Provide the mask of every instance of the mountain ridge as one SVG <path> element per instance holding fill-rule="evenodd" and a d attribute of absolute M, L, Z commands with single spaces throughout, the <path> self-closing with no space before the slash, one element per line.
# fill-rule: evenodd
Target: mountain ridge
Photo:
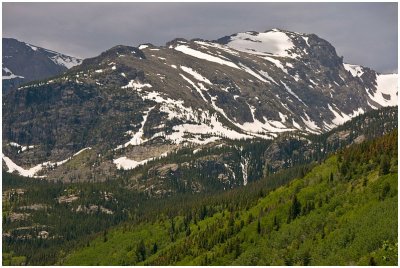
<path fill-rule="evenodd" d="M 3 93 L 7 93 L 11 88 L 16 87 L 24 83 L 36 80 L 42 80 L 62 73 L 68 69 L 80 64 L 82 60 L 78 58 L 70 56 L 51 50 L 20 41 L 14 38 L 2 38 L 3 48 L 3 56 L 2 77 Z"/>
<path fill-rule="evenodd" d="M 7 97 L 3 110 L 5 121 L 3 128 L 3 141 L 32 146 L 37 164 L 49 161 L 56 163 L 86 148 L 93 148 L 98 154 L 112 155 L 114 166 L 128 170 L 145 159 L 155 158 L 188 144 L 203 145 L 225 139 L 252 139 L 257 138 L 272 139 L 282 132 L 297 131 L 308 133 L 320 133 L 325 132 L 361 113 L 384 106 L 397 105 L 397 75 L 384 80 L 385 86 L 379 86 L 379 74 L 368 68 L 346 66 L 330 43 L 312 34 L 308 35 L 285 31 L 271 30 L 265 35 L 256 32 L 237 34 L 249 49 L 248 43 L 261 43 L 274 39 L 286 45 L 276 53 L 239 48 L 225 39 L 226 45 L 207 41 L 176 39 L 166 43 L 166 47 L 156 47 L 145 43 L 137 47 L 116 46 L 96 57 L 84 60 L 81 65 L 52 80 L 26 85 Z M 16 163 L 28 164 L 27 159 L 17 154 Z M 17 112 L 24 116 L 15 118 Z M 250 38 L 263 39 L 256 42 Z M 149 153 L 139 152 L 145 148 Z M 161 151 L 162 145 L 168 149 Z"/>

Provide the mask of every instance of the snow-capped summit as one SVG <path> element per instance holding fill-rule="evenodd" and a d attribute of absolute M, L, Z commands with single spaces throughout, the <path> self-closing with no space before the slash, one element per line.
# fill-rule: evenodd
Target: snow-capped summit
<path fill-rule="evenodd" d="M 315 35 L 274 29 L 264 32 L 244 32 L 225 37 L 216 41 L 175 39 L 162 46 L 143 44 L 138 47 L 116 46 L 72 69 L 63 75 L 40 82 L 22 86 L 10 92 L 4 100 L 4 110 L 3 139 L 7 142 L 15 142 L 24 146 L 33 145 L 37 155 L 43 155 L 41 161 L 58 162 L 88 146 L 95 148 L 100 152 L 112 154 L 115 167 L 137 166 L 147 159 L 155 159 L 165 153 L 160 148 L 174 148 L 188 144 L 203 145 L 226 139 L 271 139 L 285 132 L 320 133 L 326 132 L 360 114 L 379 107 L 397 105 L 397 75 L 382 75 L 366 67 L 346 64 L 329 42 Z M 25 158 L 23 154 L 13 154 L 13 160 L 31 167 L 30 158 Z M 41 50 L 24 45 L 28 55 Z M 11 74 L 25 76 L 6 65 Z M 48 140 L 54 141 L 54 147 L 48 146 Z M 54 63 L 47 54 L 47 61 Z"/>
<path fill-rule="evenodd" d="M 49 54 L 49 58 L 56 64 L 66 67 L 68 69 L 69 69 L 82 63 L 82 59 L 77 58 L 72 56 L 68 56 L 64 54 L 50 50 L 46 49 L 42 49 Z"/>
<path fill-rule="evenodd" d="M 58 52 L 43 48 L 11 38 L 3 38 L 3 54 L 2 77 L 3 93 L 7 92 L 12 88 L 27 82 L 48 78 L 59 74 L 81 63 L 81 59 L 63 54 Z"/>
<path fill-rule="evenodd" d="M 236 50 L 254 54 L 267 55 L 271 54 L 279 56 L 289 56 L 288 50 L 293 49 L 294 45 L 292 41 L 288 35 L 282 32 L 276 30 L 272 30 L 267 32 L 262 33 L 254 32 L 250 32 L 238 33 L 231 36 L 230 41 L 226 45 Z"/>
<path fill-rule="evenodd" d="M 263 32 L 248 31 L 246 32 L 236 33 L 219 39 L 216 41 L 238 51 L 249 53 L 262 56 L 274 56 L 295 58 L 307 53 L 306 50 L 309 45 L 308 41 L 309 37 L 307 34 L 302 34 L 278 29 L 274 28 L 274 29 Z"/>

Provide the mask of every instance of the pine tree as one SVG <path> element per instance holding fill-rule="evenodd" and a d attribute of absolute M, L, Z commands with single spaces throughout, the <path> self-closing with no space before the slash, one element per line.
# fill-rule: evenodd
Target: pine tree
<path fill-rule="evenodd" d="M 386 154 L 381 157 L 380 167 L 379 171 L 380 175 L 385 175 L 389 173 L 390 169 L 390 161 L 387 155 Z"/>
<path fill-rule="evenodd" d="M 289 210 L 288 223 L 290 222 L 300 215 L 301 211 L 301 204 L 298 200 L 296 195 L 294 195 L 292 199 L 291 205 Z"/>
<path fill-rule="evenodd" d="M 374 258 L 375 257 L 371 257 L 369 261 L 369 264 L 367 265 L 372 266 L 376 266 L 377 264 Z"/>
<path fill-rule="evenodd" d="M 146 256 L 146 250 L 145 245 L 143 239 L 142 239 L 137 246 L 136 253 L 136 255 L 138 262 L 141 262 L 145 260 Z"/>
<path fill-rule="evenodd" d="M 273 229 L 276 231 L 278 231 L 280 227 L 279 224 L 278 220 L 276 216 L 277 215 L 274 216 Z"/>
<path fill-rule="evenodd" d="M 154 242 L 153 247 L 151 252 L 153 253 L 151 254 L 155 254 L 158 250 L 158 246 L 156 242 Z"/>

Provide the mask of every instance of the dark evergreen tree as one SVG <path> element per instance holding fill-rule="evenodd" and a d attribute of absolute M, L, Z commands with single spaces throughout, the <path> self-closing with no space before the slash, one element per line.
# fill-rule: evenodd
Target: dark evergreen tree
<path fill-rule="evenodd" d="M 140 240 L 139 244 L 137 246 L 136 251 L 136 255 L 138 262 L 141 262 L 145 260 L 146 256 L 146 248 L 143 240 Z"/>
<path fill-rule="evenodd" d="M 379 171 L 380 175 L 385 175 L 389 173 L 390 169 L 390 162 L 389 158 L 385 153 L 381 158 L 380 164 L 380 168 Z"/>
<path fill-rule="evenodd" d="M 154 254 L 158 251 L 158 246 L 156 242 L 154 242 L 151 253 Z"/>
<path fill-rule="evenodd" d="M 298 200 L 296 195 L 293 195 L 290 208 L 289 210 L 288 223 L 290 222 L 300 215 L 301 211 L 301 204 Z"/>

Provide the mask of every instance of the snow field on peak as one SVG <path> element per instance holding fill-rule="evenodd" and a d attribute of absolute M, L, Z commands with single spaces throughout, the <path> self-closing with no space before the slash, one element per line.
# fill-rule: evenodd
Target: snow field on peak
<path fill-rule="evenodd" d="M 266 55 L 271 54 L 279 56 L 288 57 L 292 57 L 286 52 L 295 46 L 291 40 L 285 33 L 277 31 L 269 31 L 269 32 L 253 34 L 249 32 L 241 33 L 236 34 L 235 36 L 231 36 L 231 40 L 226 45 L 236 50 L 252 54 L 261 55 Z"/>

